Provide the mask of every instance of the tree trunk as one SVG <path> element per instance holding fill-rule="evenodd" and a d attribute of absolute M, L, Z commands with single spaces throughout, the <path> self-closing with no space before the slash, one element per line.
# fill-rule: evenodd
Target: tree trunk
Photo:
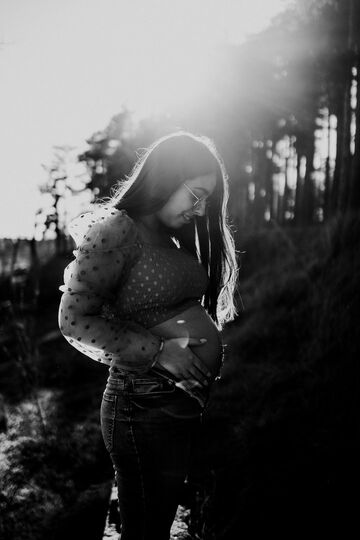
<path fill-rule="evenodd" d="M 301 215 L 302 208 L 303 186 L 303 179 L 301 176 L 301 160 L 305 157 L 306 149 L 305 144 L 304 137 L 300 132 L 296 134 L 296 141 L 294 142 L 294 146 L 297 156 L 297 168 L 295 193 L 294 212 L 294 223 L 299 226 L 302 222 Z"/>
<path fill-rule="evenodd" d="M 287 219 L 288 219 L 286 215 L 290 207 L 289 201 L 290 199 L 290 190 L 288 182 L 288 166 L 289 160 L 288 156 L 285 160 L 285 167 L 284 171 L 285 183 L 284 187 L 283 204 L 283 213 L 282 220 L 283 218 L 283 223 L 286 223 Z"/>
<path fill-rule="evenodd" d="M 351 121 L 352 117 L 351 102 L 351 91 L 353 76 L 352 71 L 354 66 L 358 39 L 354 32 L 358 30 L 359 11 L 358 2 L 351 0 L 347 0 L 343 5 L 347 18 L 347 38 L 346 55 L 344 62 L 343 74 L 341 78 L 343 82 L 340 89 L 340 99 L 342 99 L 341 112 L 341 117 L 338 118 L 338 138 L 336 164 L 336 189 L 337 193 L 334 193 L 332 204 L 332 208 L 343 213 L 346 212 L 351 204 L 351 164 L 352 158 L 350 149 L 351 135 Z"/>
<path fill-rule="evenodd" d="M 330 174 L 330 141 L 331 136 L 330 115 L 330 110 L 328 110 L 327 123 L 327 131 L 328 139 L 327 156 L 325 166 L 325 179 L 324 194 L 323 207 L 324 221 L 328 220 L 330 213 L 330 192 L 331 186 L 330 181 L 331 183 Z"/>
<path fill-rule="evenodd" d="M 355 111 L 356 119 L 355 149 L 354 155 L 352 159 L 351 169 L 350 196 L 349 206 L 351 210 L 360 210 L 360 94 L 359 90 L 360 78 L 359 76 L 360 62 L 358 57 L 357 62 L 357 96 L 356 113 Z"/>
<path fill-rule="evenodd" d="M 302 179 L 300 173 L 300 164 L 302 156 L 301 157 L 298 153 L 297 170 L 296 184 L 295 193 L 295 199 L 294 218 L 294 222 L 297 226 L 301 221 L 301 203 L 303 184 Z"/>
<path fill-rule="evenodd" d="M 340 141 L 340 149 L 342 157 L 340 164 L 339 186 L 338 203 L 337 208 L 342 214 L 346 211 L 349 203 L 350 195 L 350 173 L 351 161 L 350 146 L 351 134 L 350 130 L 351 118 L 351 107 L 350 96 L 352 80 L 352 75 L 351 71 L 352 67 L 349 61 L 347 63 L 347 68 L 345 74 L 345 90 L 343 100 L 343 104 L 342 123 L 343 121 L 342 137 Z"/>
<path fill-rule="evenodd" d="M 336 154 L 334 174 L 333 181 L 330 198 L 330 211 L 331 215 L 335 215 L 338 209 L 339 194 L 340 188 L 340 173 L 342 166 L 341 164 L 343 157 L 341 150 L 342 145 L 344 124 L 342 115 L 343 113 L 339 100 L 341 91 L 336 93 L 336 101 L 334 104 L 334 111 L 337 119 L 336 144 Z"/>
<path fill-rule="evenodd" d="M 274 197 L 273 174 L 273 164 L 272 159 L 266 156 L 265 181 L 266 203 L 266 207 L 268 210 L 270 219 L 275 219 L 274 208 Z"/>
<path fill-rule="evenodd" d="M 354 57 L 354 66 L 356 70 L 356 76 L 357 86 L 355 118 L 356 122 L 355 147 L 355 152 L 352 159 L 350 186 L 350 210 L 360 210 L 360 85 L 360 21 L 360 5 L 358 1 L 353 3 L 352 34 Z"/>
<path fill-rule="evenodd" d="M 313 172 L 313 165 L 315 148 L 314 147 L 314 141 L 313 137 L 314 129 L 311 133 L 312 137 L 307 143 L 306 154 L 306 169 L 303 187 L 303 194 L 301 204 L 300 223 L 304 225 L 309 225 L 313 222 L 314 206 L 314 188 L 312 176 Z"/>

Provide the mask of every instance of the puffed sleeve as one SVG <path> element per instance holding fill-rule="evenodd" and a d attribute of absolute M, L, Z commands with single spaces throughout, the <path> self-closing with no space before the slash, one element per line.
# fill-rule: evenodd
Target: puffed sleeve
<path fill-rule="evenodd" d="M 58 321 L 61 332 L 70 344 L 88 357 L 111 366 L 116 365 L 120 372 L 129 373 L 143 373 L 150 369 L 161 343 L 161 339 L 137 323 L 119 320 L 115 317 L 109 320 L 103 307 L 113 302 L 115 289 L 121 286 L 121 281 L 137 253 L 136 230 L 134 223 L 125 211 L 120 211 L 111 207 L 107 207 L 86 213 L 73 220 L 69 229 L 78 247 L 73 251 L 75 258 L 64 270 L 64 285 L 59 287 L 63 294 L 60 301 Z"/>

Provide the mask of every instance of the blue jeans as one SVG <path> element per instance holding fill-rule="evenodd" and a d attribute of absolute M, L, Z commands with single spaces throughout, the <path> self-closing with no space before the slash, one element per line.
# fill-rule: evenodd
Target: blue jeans
<path fill-rule="evenodd" d="M 102 398 L 101 411 L 101 426 L 104 442 L 113 463 L 117 480 L 120 517 L 122 526 L 121 540 L 168 540 L 188 469 L 192 443 L 201 423 L 202 409 L 198 402 L 169 381 L 155 375 L 134 378 L 124 377 L 116 379 L 110 377 Z"/>

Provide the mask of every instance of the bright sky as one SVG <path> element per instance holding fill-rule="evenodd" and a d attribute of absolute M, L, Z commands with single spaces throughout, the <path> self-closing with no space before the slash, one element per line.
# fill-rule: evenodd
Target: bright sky
<path fill-rule="evenodd" d="M 0 208 L 0 237 L 32 237 L 34 230 L 34 215 L 40 203 L 37 185 L 45 178 L 41 163 L 50 164 L 53 145 L 72 145 L 84 149 L 86 137 L 106 126 L 113 115 L 120 111 L 124 103 L 143 115 L 160 110 L 193 91 L 188 81 L 200 88 L 206 68 L 207 51 L 218 43 L 225 42 L 239 43 L 245 39 L 247 34 L 257 32 L 266 26 L 271 18 L 284 8 L 287 0 L 0 0 L 0 181 L 1 185 Z"/>

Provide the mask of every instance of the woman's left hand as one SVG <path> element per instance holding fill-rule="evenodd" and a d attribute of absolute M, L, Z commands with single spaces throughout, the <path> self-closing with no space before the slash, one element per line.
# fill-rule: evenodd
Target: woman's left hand
<path fill-rule="evenodd" d="M 211 373 L 201 359 L 194 354 L 190 347 L 200 346 L 206 343 L 206 339 L 192 338 L 186 338 L 186 342 L 183 338 L 171 338 L 165 340 L 163 348 L 158 357 L 156 363 L 160 365 L 174 375 L 178 380 L 189 380 L 196 381 L 201 385 L 208 386 Z"/>

